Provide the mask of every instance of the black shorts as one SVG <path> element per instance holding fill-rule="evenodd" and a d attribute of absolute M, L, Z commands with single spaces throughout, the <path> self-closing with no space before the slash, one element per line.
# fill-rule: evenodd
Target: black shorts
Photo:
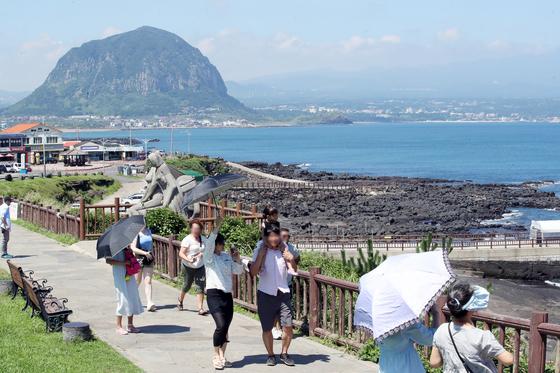
<path fill-rule="evenodd" d="M 291 293 L 283 293 L 280 291 L 274 296 L 258 291 L 257 294 L 257 310 L 261 324 L 262 330 L 265 332 L 272 330 L 275 321 L 278 317 L 282 327 L 291 327 L 293 323 L 291 299 Z"/>

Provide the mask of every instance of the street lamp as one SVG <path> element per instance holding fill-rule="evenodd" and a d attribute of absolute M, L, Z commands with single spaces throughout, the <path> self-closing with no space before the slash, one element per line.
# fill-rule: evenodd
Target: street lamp
<path fill-rule="evenodd" d="M 188 148 L 188 155 L 192 154 L 191 153 L 191 132 L 189 131 L 187 131 Z"/>

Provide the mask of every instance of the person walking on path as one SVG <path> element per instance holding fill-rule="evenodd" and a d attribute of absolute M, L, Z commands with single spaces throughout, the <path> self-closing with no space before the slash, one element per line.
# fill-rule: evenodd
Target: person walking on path
<path fill-rule="evenodd" d="M 3 197 L 3 202 L 0 206 L 0 226 L 2 235 L 0 238 L 0 246 L 2 250 L 2 259 L 11 259 L 14 257 L 8 253 L 8 243 L 10 238 L 11 226 L 12 228 L 10 213 L 10 205 L 12 200 L 10 196 Z"/>
<path fill-rule="evenodd" d="M 146 306 L 147 311 L 153 312 L 157 309 L 152 298 L 152 280 L 154 269 L 153 242 L 152 231 L 147 227 L 145 227 L 139 234 L 133 242 L 131 246 L 134 253 L 139 259 L 141 266 L 140 272 L 135 276 L 139 287 L 144 282 L 144 287 L 147 305 Z"/>
<path fill-rule="evenodd" d="M 142 313 L 143 309 L 138 290 L 136 279 L 127 275 L 127 265 L 130 269 L 132 260 L 136 260 L 133 255 L 129 246 L 112 257 L 107 257 L 105 262 L 112 266 L 115 290 L 117 299 L 116 318 L 116 333 L 120 335 L 126 335 L 130 333 L 139 333 L 140 331 L 133 325 L 133 317 Z M 123 328 L 122 321 L 124 315 L 128 318 L 127 329 Z"/>
<path fill-rule="evenodd" d="M 223 236 L 218 233 L 221 220 L 222 219 L 218 218 L 215 229 L 205 242 L 203 256 L 204 265 L 206 272 L 206 290 L 208 307 L 216 325 L 213 337 L 214 354 L 213 363 L 215 369 L 221 370 L 227 367 L 231 367 L 231 363 L 226 360 L 225 356 L 225 352 L 228 342 L 228 331 L 233 318 L 232 275 L 235 274 L 240 275 L 243 271 L 243 266 L 241 262 L 240 253 L 236 250 L 232 250 L 231 255 L 224 252 L 225 240 Z"/>
<path fill-rule="evenodd" d="M 452 316 L 452 322 L 443 324 L 437 330 L 434 336 L 434 345 L 430 358 L 430 366 L 434 368 L 443 367 L 443 373 L 467 372 L 482 373 L 496 373 L 497 369 L 493 360 L 497 359 L 502 365 L 509 366 L 513 364 L 513 355 L 505 349 L 496 339 L 490 330 L 477 329 L 472 319 L 473 312 L 488 308 L 489 292 L 480 286 L 471 286 L 465 283 L 459 283 L 454 286 L 449 293 L 447 301 L 447 306 Z"/>
<path fill-rule="evenodd" d="M 300 255 L 298 250 L 294 245 L 290 243 L 290 232 L 288 228 L 281 228 L 280 230 L 281 234 L 281 238 L 287 247 L 289 251 L 294 257 L 296 264 L 299 264 L 300 259 Z M 282 340 L 282 329 L 280 324 L 280 320 L 277 318 L 275 321 L 275 325 L 272 331 L 273 338 L 276 340 Z M 292 299 L 293 297 L 293 289 L 292 285 L 293 279 L 293 275 L 288 272 L 288 283 L 290 287 L 290 295 Z M 292 300 L 292 306 L 293 304 L 293 299 Z"/>
<path fill-rule="evenodd" d="M 187 292 L 193 287 L 196 294 L 198 307 L 198 315 L 205 316 L 208 312 L 203 309 L 204 298 L 205 279 L 205 271 L 203 259 L 204 244 L 202 238 L 202 223 L 197 220 L 192 220 L 190 224 L 191 233 L 182 240 L 179 255 L 182 261 L 182 267 L 184 275 L 184 281 L 182 289 L 179 296 L 177 306 L 178 310 L 182 311 L 184 298 Z"/>
<path fill-rule="evenodd" d="M 267 365 L 272 366 L 276 365 L 276 360 L 273 350 L 273 341 L 272 330 L 275 319 L 279 316 L 281 325 L 283 329 L 282 348 L 280 359 L 286 365 L 293 366 L 294 362 L 287 353 L 293 336 L 292 313 L 290 290 L 288 283 L 288 261 L 293 268 L 298 268 L 294 256 L 286 249 L 286 245 L 281 241 L 280 228 L 276 225 L 267 225 L 263 231 L 263 243 L 254 251 L 250 271 L 252 277 L 259 275 L 257 298 L 257 310 L 261 324 L 263 341 L 268 354 Z"/>

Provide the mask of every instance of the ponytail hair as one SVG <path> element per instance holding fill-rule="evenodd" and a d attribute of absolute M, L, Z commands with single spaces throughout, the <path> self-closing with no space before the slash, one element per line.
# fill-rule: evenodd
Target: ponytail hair
<path fill-rule="evenodd" d="M 466 316 L 468 312 L 467 310 L 463 310 L 463 308 L 469 301 L 472 296 L 474 291 L 470 285 L 466 283 L 459 283 L 455 285 L 449 292 L 447 300 L 447 306 L 452 316 L 456 319 L 460 319 Z"/>

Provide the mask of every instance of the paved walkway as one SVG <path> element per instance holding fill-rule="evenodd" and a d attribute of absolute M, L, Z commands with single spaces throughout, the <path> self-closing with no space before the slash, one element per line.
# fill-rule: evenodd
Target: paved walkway
<path fill-rule="evenodd" d="M 227 165 L 247 173 L 260 177 L 274 181 L 292 183 L 307 183 L 303 180 L 293 179 L 286 178 L 256 170 L 237 163 L 231 162 L 227 162 Z"/>
<path fill-rule="evenodd" d="M 18 226 L 14 226 L 10 248 L 11 253 L 17 256 L 14 260 L 24 268 L 35 270 L 35 278 L 46 278 L 53 287 L 56 296 L 69 298 L 68 306 L 75 311 L 70 320 L 88 322 L 98 338 L 107 342 L 144 370 L 148 372 L 211 372 L 215 370 L 211 367 L 213 322 L 210 316 L 202 317 L 191 311 L 194 307 L 194 297 L 188 296 L 185 300 L 186 311 L 180 312 L 174 309 L 178 291 L 172 287 L 156 281 L 154 285 L 154 298 L 160 309 L 154 313 L 144 313 L 137 317 L 136 324 L 143 332 L 137 335 L 117 336 L 114 331 L 114 319 L 115 299 L 111 269 L 106 263 L 94 260 L 94 244 L 79 244 L 68 247 Z M 297 365 L 293 368 L 279 365 L 273 368 L 264 366 L 265 354 L 261 341 L 259 322 L 236 313 L 230 331 L 231 343 L 228 347 L 228 357 L 234 364 L 234 368 L 227 370 L 249 372 L 298 372 L 313 373 L 342 372 L 365 373 L 377 372 L 376 366 L 356 359 L 303 337 L 295 339 L 291 347 L 291 354 Z M 1 260 L 0 267 L 7 269 L 5 262 Z M 277 341 L 275 348 L 278 353 L 280 345 Z"/>

